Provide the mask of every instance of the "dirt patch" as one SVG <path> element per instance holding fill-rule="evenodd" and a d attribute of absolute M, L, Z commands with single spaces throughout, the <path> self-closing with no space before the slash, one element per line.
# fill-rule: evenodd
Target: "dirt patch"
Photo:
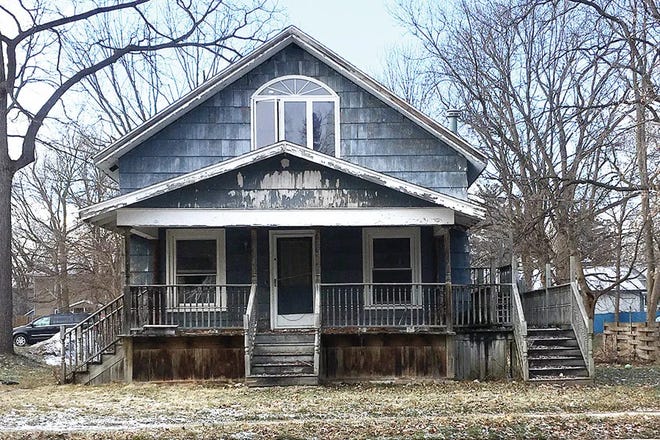
<path fill-rule="evenodd" d="M 58 368 L 48 366 L 25 357 L 19 354 L 13 355 L 0 354 L 0 392 L 11 388 L 9 387 L 28 388 L 32 388 L 45 385 L 53 385 L 56 381 Z"/>

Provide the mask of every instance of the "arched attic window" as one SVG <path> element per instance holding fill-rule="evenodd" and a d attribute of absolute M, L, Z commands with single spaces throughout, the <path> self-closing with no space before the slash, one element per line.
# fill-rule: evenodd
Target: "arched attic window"
<path fill-rule="evenodd" d="M 284 76 L 271 81 L 262 86 L 252 97 L 252 124 L 253 148 L 260 148 L 284 140 L 310 148 L 329 155 L 339 155 L 339 98 L 336 93 L 322 83 L 312 78 L 300 76 Z"/>

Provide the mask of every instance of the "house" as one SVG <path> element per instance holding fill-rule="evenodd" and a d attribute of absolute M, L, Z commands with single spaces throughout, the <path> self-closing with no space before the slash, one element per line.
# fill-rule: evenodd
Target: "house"
<path fill-rule="evenodd" d="M 126 247 L 126 293 L 95 315 L 94 325 L 74 329 L 66 338 L 103 341 L 86 347 L 114 348 L 102 372 L 92 373 L 88 361 L 99 361 L 100 352 L 72 353 L 66 366 L 70 374 L 91 382 L 96 377 L 121 376 L 128 380 L 211 379 L 247 380 L 248 384 L 313 384 L 321 381 L 403 377 L 439 378 L 504 377 L 512 372 L 508 359 L 513 335 L 511 317 L 513 291 L 511 268 L 492 271 L 473 285 L 467 230 L 483 217 L 483 209 L 468 199 L 468 189 L 486 166 L 486 158 L 459 136 L 410 106 L 383 86 L 295 27 L 288 28 L 97 155 L 95 164 L 119 182 L 121 195 L 80 211 L 82 220 L 124 232 Z"/>

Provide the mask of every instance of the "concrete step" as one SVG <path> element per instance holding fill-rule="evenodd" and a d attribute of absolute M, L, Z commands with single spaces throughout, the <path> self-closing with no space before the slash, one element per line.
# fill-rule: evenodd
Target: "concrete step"
<path fill-rule="evenodd" d="M 286 375 L 273 376 L 271 375 L 259 375 L 255 374 L 246 378 L 246 386 L 253 387 L 289 386 L 295 386 L 297 385 L 302 386 L 319 385 L 319 380 L 317 376 L 308 374 Z"/>

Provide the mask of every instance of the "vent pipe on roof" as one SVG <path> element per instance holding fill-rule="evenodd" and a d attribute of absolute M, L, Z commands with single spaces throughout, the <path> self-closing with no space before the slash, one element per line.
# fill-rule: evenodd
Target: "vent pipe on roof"
<path fill-rule="evenodd" d="M 447 112 L 447 118 L 449 122 L 450 129 L 453 133 L 458 134 L 458 119 L 461 115 L 461 111 L 457 109 L 448 109 Z"/>

